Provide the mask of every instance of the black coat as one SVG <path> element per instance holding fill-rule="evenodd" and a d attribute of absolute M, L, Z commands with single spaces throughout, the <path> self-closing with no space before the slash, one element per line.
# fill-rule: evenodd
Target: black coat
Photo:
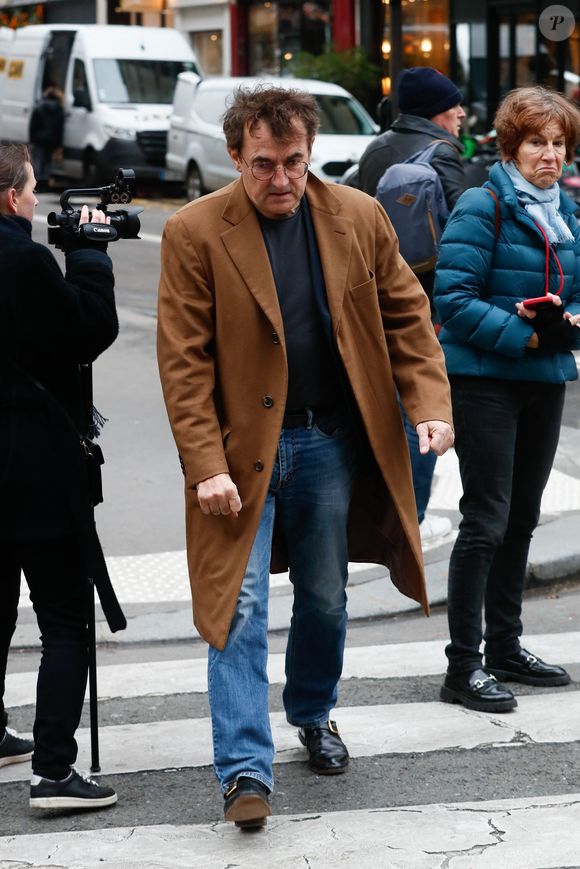
<path fill-rule="evenodd" d="M 77 433 L 65 414 L 70 416 L 79 430 L 84 433 L 87 428 L 87 410 L 83 405 L 80 364 L 91 362 L 115 340 L 118 330 L 113 288 L 114 284 L 111 259 L 103 251 L 82 249 L 67 254 L 65 278 L 50 249 L 31 241 L 31 223 L 24 218 L 0 216 L 0 539 L 14 541 L 50 539 L 79 531 L 79 524 L 90 516 L 88 480 Z M 56 402 L 29 379 L 29 374 L 56 398 Z"/>
<path fill-rule="evenodd" d="M 407 114 L 400 114 L 387 132 L 381 134 L 368 145 L 359 162 L 359 187 L 371 196 L 375 196 L 378 183 L 385 170 L 395 163 L 402 162 L 426 147 L 436 139 L 444 139 L 452 143 L 455 148 L 443 143 L 438 147 L 431 164 L 440 178 L 449 210 L 451 211 L 460 195 L 467 189 L 468 185 L 461 157 L 463 146 L 455 136 L 427 119 Z"/>
<path fill-rule="evenodd" d="M 32 144 L 51 150 L 61 147 L 63 142 L 64 110 L 59 100 L 54 97 L 43 97 L 34 108 L 31 116 L 29 128 L 29 139 Z"/>

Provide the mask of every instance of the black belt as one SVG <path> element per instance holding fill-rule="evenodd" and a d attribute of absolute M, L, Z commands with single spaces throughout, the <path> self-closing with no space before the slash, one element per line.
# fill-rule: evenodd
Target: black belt
<path fill-rule="evenodd" d="M 286 410 L 283 419 L 282 427 L 287 428 L 310 427 L 314 424 L 324 423 L 328 421 L 333 421 L 340 416 L 342 418 L 343 414 L 338 413 L 337 408 L 331 407 L 316 409 L 307 408 Z"/>

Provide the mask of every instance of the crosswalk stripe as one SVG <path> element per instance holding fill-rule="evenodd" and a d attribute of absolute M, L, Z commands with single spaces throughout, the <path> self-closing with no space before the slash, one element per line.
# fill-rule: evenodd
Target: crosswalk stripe
<path fill-rule="evenodd" d="M 207 664 L 205 658 L 187 659 L 102 666 L 98 672 L 99 699 L 104 699 L 170 695 L 180 693 L 202 693 L 207 691 Z M 445 640 L 346 648 L 342 680 L 370 678 L 378 679 L 443 674 L 446 668 Z M 538 656 L 565 664 L 580 663 L 580 632 L 529 636 L 524 639 Z M 7 675 L 5 698 L 10 707 L 35 703 L 36 672 Z M 269 679 L 272 684 L 282 683 L 284 679 L 284 654 L 270 654 L 268 662 Z"/>
<path fill-rule="evenodd" d="M 537 797 L 533 800 L 513 799 L 294 815 L 280 815 L 270 818 L 267 843 L 261 836 L 242 836 L 232 824 L 168 825 L 100 829 L 58 834 L 57 854 L 54 835 L 46 834 L 0 838 L 0 852 L 6 866 L 27 865 L 57 865 L 86 869 L 219 869 L 228 866 L 250 869 L 260 865 L 275 869 L 356 867 L 360 869 L 417 869 L 452 866 L 458 869 L 502 869 L 577 866 L 580 823 L 580 792 L 566 795 Z"/>
<path fill-rule="evenodd" d="M 333 712 L 352 757 L 367 757 L 378 754 L 428 752 L 449 749 L 471 749 L 484 746 L 521 745 L 533 742 L 547 744 L 580 740 L 580 691 L 520 697 L 518 709 L 510 714 L 491 714 L 471 711 L 460 706 L 434 702 L 412 703 L 338 708 Z M 102 727 L 100 732 L 103 773 L 108 775 L 130 773 L 145 770 L 208 766 L 212 763 L 211 727 L 209 717 Z M 276 764 L 306 760 L 305 750 L 297 740 L 296 728 L 289 726 L 282 711 L 270 715 L 276 751 Z M 0 782 L 25 780 L 31 775 L 27 764 L 15 764 L 0 769 Z M 76 736 L 79 747 L 79 766 L 88 766 L 89 750 L 89 731 L 81 728 Z"/>

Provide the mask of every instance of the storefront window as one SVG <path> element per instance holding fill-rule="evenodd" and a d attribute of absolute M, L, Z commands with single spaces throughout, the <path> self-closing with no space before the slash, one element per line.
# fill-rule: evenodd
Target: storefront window
<path fill-rule="evenodd" d="M 223 71 L 223 32 L 220 30 L 212 30 L 210 31 L 197 31 L 189 34 L 193 48 L 199 61 L 202 70 L 205 75 L 221 75 Z"/>
<path fill-rule="evenodd" d="M 266 74 L 283 75 L 291 70 L 293 58 L 301 51 L 305 51 L 315 55 L 322 53 L 331 42 L 331 23 L 330 0 L 284 0 L 284 2 L 273 2 L 266 1 L 249 7 L 249 70 L 252 75 Z"/>
<path fill-rule="evenodd" d="M 563 43 L 541 37 L 539 46 L 541 83 L 549 87 L 562 89 L 566 96 L 574 100 L 580 105 L 580 23 L 577 22 L 573 34 Z M 560 67 L 563 67 L 563 86 L 560 77 Z"/>
<path fill-rule="evenodd" d="M 449 0 L 401 0 L 402 34 L 402 66 L 406 68 L 418 66 L 431 66 L 448 75 L 449 69 Z M 389 0 L 383 0 L 385 19 L 382 53 L 385 67 L 384 92 L 389 94 L 392 84 L 391 80 L 390 61 L 392 43 L 391 22 L 391 5 Z"/>
<path fill-rule="evenodd" d="M 471 132 L 484 132 L 487 128 L 487 60 L 486 25 L 481 22 L 461 22 L 456 24 L 455 36 L 456 50 L 456 68 L 453 79 L 461 91 L 465 102 L 465 107 L 470 117 L 471 125 Z"/>
<path fill-rule="evenodd" d="M 277 75 L 279 71 L 278 26 L 278 4 L 267 0 L 259 4 L 254 4 L 249 7 L 248 27 L 249 37 L 249 75 L 258 75 L 262 73 Z"/>

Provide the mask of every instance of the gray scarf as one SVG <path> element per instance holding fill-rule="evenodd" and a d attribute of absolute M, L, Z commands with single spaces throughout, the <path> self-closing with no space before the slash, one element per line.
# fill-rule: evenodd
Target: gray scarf
<path fill-rule="evenodd" d="M 540 188 L 525 179 L 512 161 L 508 161 L 501 164 L 513 183 L 518 201 L 526 210 L 532 219 L 541 225 L 545 231 L 551 244 L 575 239 L 573 234 L 563 219 L 559 211 L 560 201 L 560 188 L 557 182 L 546 189 Z"/>

